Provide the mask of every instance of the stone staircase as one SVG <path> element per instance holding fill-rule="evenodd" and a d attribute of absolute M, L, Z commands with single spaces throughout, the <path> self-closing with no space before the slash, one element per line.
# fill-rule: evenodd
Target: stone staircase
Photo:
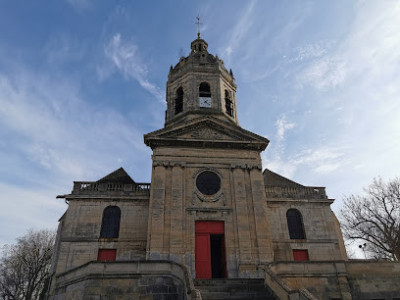
<path fill-rule="evenodd" d="M 203 300 L 222 300 L 226 299 L 233 300 L 274 300 L 279 298 L 274 296 L 272 292 L 268 287 L 264 285 L 264 279 L 195 279 L 194 282 L 195 287 L 200 291 Z"/>

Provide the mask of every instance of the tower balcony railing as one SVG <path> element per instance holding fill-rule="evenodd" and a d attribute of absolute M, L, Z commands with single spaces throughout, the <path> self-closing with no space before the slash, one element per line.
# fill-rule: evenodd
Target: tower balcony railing
<path fill-rule="evenodd" d="M 130 184 L 112 183 L 104 183 L 85 181 L 75 181 L 74 184 L 72 194 L 100 194 L 107 193 L 105 194 L 114 193 L 127 193 L 142 194 L 146 194 L 144 195 L 150 194 L 150 189 L 151 183 L 134 183 Z"/>
<path fill-rule="evenodd" d="M 288 187 L 270 186 L 266 186 L 266 194 L 267 198 L 278 198 L 301 199 L 328 199 L 325 191 L 325 187 Z"/>

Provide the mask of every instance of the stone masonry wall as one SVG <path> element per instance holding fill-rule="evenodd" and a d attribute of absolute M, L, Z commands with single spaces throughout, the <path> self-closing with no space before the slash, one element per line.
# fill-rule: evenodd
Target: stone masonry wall
<path fill-rule="evenodd" d="M 256 265 L 272 260 L 268 222 L 266 211 L 266 204 L 260 157 L 257 151 L 213 149 L 160 148 L 154 149 L 150 207 L 152 213 L 149 220 L 148 253 L 148 259 L 167 259 L 186 264 L 194 277 L 195 255 L 195 238 L 194 225 L 197 220 L 224 221 L 225 225 L 225 240 L 228 277 L 233 278 L 240 276 L 256 276 Z M 218 174 L 221 179 L 221 191 L 212 197 L 203 197 L 195 188 L 195 177 L 204 170 L 211 170 Z"/>
<path fill-rule="evenodd" d="M 187 280 L 188 275 L 183 267 L 173 263 L 161 262 L 129 261 L 131 262 L 91 262 L 67 272 L 61 274 L 57 276 L 57 282 L 54 290 L 48 299 L 57 300 L 72 299 L 77 300 L 81 299 L 90 300 L 106 299 L 111 300 L 137 299 L 150 300 L 178 300 L 191 299 L 187 295 L 192 293 L 191 285 Z"/>
<path fill-rule="evenodd" d="M 391 300 L 400 299 L 400 264 L 398 263 L 379 261 L 369 261 L 362 260 L 358 261 L 350 261 L 346 263 L 349 281 L 350 286 L 354 300 L 365 299 L 380 299 Z"/>
<path fill-rule="evenodd" d="M 116 249 L 117 255 L 117 260 L 121 260 L 144 259 L 147 234 L 148 210 L 148 199 L 142 199 L 71 199 L 66 213 L 63 218 L 63 225 L 61 233 L 60 244 L 56 274 L 57 274 L 97 259 L 98 249 Z M 100 239 L 100 234 L 103 212 L 108 205 L 117 205 L 121 210 L 121 219 L 119 235 L 119 239 Z"/>
<path fill-rule="evenodd" d="M 293 261 L 293 249 L 304 249 L 308 250 L 309 258 L 312 261 L 339 260 L 347 260 L 341 236 L 339 236 L 340 231 L 339 226 L 334 215 L 330 208 L 330 202 L 326 201 L 319 201 L 303 199 L 299 200 L 286 199 L 268 199 L 268 216 L 271 226 L 271 231 L 274 253 L 274 261 Z M 306 239 L 302 240 L 296 240 L 290 239 L 289 234 L 286 216 L 287 209 L 296 208 L 302 215 Z"/>

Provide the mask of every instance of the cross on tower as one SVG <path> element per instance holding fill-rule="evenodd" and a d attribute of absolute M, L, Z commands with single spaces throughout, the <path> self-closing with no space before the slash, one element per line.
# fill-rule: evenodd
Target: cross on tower
<path fill-rule="evenodd" d="M 200 16 L 199 15 L 196 17 L 197 21 L 196 23 L 198 27 L 198 37 L 200 40 L 200 26 L 202 23 L 200 21 Z"/>

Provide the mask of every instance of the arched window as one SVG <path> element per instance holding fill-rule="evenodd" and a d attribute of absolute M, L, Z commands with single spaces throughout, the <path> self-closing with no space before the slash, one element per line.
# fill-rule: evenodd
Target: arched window
<path fill-rule="evenodd" d="M 199 87 L 199 97 L 206 97 L 210 98 L 211 96 L 210 85 L 206 82 L 202 82 Z"/>
<path fill-rule="evenodd" d="M 118 238 L 119 236 L 120 220 L 121 215 L 121 211 L 119 207 L 117 206 L 109 206 L 104 209 L 103 214 L 100 238 Z"/>
<path fill-rule="evenodd" d="M 289 209 L 286 214 L 287 221 L 290 239 L 306 239 L 305 234 L 301 213 L 296 209 Z"/>
<path fill-rule="evenodd" d="M 232 101 L 230 96 L 230 92 L 229 94 L 228 90 L 225 90 L 225 107 L 226 111 L 229 116 L 233 116 L 233 108 Z"/>
<path fill-rule="evenodd" d="M 175 107 L 175 114 L 177 114 L 183 111 L 183 97 L 184 93 L 182 87 L 179 87 L 176 92 Z"/>

